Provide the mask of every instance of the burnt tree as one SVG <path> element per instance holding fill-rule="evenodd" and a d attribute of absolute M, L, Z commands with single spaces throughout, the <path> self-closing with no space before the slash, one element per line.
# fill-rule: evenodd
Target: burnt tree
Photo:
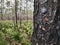
<path fill-rule="evenodd" d="M 56 1 L 58 2 L 57 5 L 57 9 L 56 14 L 54 20 L 55 26 L 56 31 L 57 30 L 58 37 L 56 45 L 60 45 L 60 0 Z"/>
<path fill-rule="evenodd" d="M 60 1 L 58 0 L 34 0 L 34 14 L 33 18 L 34 22 L 33 20 L 34 26 L 34 31 L 32 37 L 32 45 L 52 45 L 50 44 L 54 45 L 58 45 L 58 39 L 59 41 L 58 35 L 60 32 L 57 30 L 60 30 L 60 29 L 58 29 L 60 26 L 56 26 L 58 25 L 57 24 L 59 25 L 58 22 L 60 23 L 59 21 L 60 17 L 58 16 L 60 12 L 59 13 L 60 9 L 59 11 L 60 5 L 59 7 L 60 4 L 59 3 Z M 58 34 L 58 32 L 59 32 L 59 33 Z"/>

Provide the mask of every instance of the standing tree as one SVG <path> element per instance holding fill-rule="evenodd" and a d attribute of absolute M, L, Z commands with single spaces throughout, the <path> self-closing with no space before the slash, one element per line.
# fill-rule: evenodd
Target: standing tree
<path fill-rule="evenodd" d="M 1 20 L 3 20 L 3 12 L 4 0 L 1 0 L 1 8 L 0 6 L 1 13 L 0 11 L 1 15 Z"/>
<path fill-rule="evenodd" d="M 17 25 L 17 7 L 18 5 L 17 0 L 15 0 L 15 18 L 16 22 L 15 22 Z"/>
<path fill-rule="evenodd" d="M 33 18 L 34 22 L 34 30 L 32 38 L 32 45 L 51 45 L 52 43 L 52 45 L 56 44 L 57 37 L 56 30 L 55 30 L 53 21 L 55 17 L 56 13 L 57 8 L 56 10 L 57 4 L 57 0 L 34 0 L 34 14 Z"/>
<path fill-rule="evenodd" d="M 22 12 L 22 0 L 20 0 L 20 18 L 19 16 L 20 22 L 20 27 L 22 23 L 22 16 L 21 18 Z"/>
<path fill-rule="evenodd" d="M 58 36 L 57 40 L 58 38 L 56 45 L 60 45 L 60 0 L 57 0 L 58 4 L 57 2 L 57 8 L 56 15 L 54 19 L 55 27 L 57 31 Z"/>
<path fill-rule="evenodd" d="M 26 0 L 26 9 L 27 21 L 28 23 L 28 0 Z"/>

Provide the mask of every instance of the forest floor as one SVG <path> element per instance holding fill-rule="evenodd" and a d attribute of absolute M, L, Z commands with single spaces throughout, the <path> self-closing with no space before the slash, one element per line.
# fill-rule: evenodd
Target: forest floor
<path fill-rule="evenodd" d="M 31 45 L 31 39 L 33 31 L 33 22 L 31 20 L 27 22 L 26 21 L 22 21 L 22 22 L 21 26 L 18 20 L 18 24 L 16 25 L 15 26 L 14 21 L 10 20 L 6 20 L 4 21 L 0 21 L 0 45 Z"/>

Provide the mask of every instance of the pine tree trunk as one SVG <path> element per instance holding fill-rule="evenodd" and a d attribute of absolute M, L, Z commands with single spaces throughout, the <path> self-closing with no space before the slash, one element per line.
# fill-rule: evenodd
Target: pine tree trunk
<path fill-rule="evenodd" d="M 56 14 L 57 8 L 57 0 L 34 0 L 34 14 L 33 19 L 34 23 L 33 21 L 34 25 L 34 31 L 32 37 L 32 45 L 50 45 L 53 44 L 51 45 L 55 44 L 57 39 L 56 40 L 57 36 L 56 31 L 54 27 L 54 23 L 53 22 Z"/>

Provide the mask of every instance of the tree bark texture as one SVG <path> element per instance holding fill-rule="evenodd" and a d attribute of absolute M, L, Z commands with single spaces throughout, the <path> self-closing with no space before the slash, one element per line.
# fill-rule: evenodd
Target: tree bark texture
<path fill-rule="evenodd" d="M 34 31 L 33 31 L 33 35 L 32 35 L 32 45 L 60 45 L 59 42 L 60 40 L 59 40 L 59 37 L 60 37 L 60 25 L 59 24 L 60 24 L 59 18 L 60 20 L 59 13 L 60 13 L 60 9 L 59 8 L 60 8 L 60 6 L 59 6 L 60 4 L 59 3 L 60 3 L 60 1 L 59 0 L 34 0 L 34 16 L 33 15 Z M 59 41 L 58 40 L 59 40 Z"/>

